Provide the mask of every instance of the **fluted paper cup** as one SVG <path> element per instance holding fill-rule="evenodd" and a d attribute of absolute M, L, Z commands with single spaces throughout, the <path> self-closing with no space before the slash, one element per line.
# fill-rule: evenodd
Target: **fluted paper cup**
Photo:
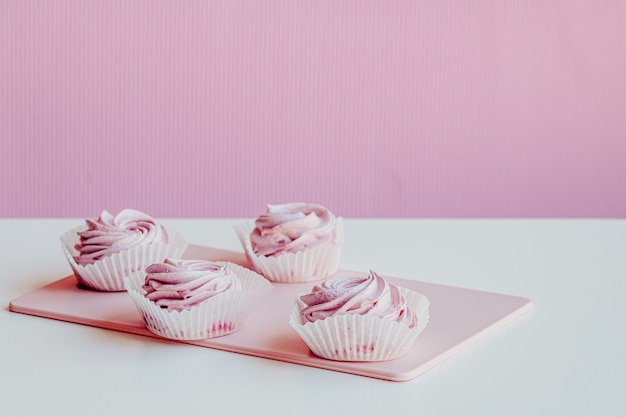
<path fill-rule="evenodd" d="M 259 256 L 254 253 L 250 239 L 250 235 L 254 229 L 254 223 L 246 222 L 235 225 L 235 229 L 243 248 L 250 267 L 271 281 L 283 283 L 297 283 L 317 281 L 324 279 L 336 272 L 339 266 L 341 251 L 344 239 L 343 219 L 339 217 L 336 221 L 335 238 L 330 242 L 323 244 L 294 253 L 284 253 L 274 256 Z"/>
<path fill-rule="evenodd" d="M 124 277 L 137 271 L 142 271 L 148 266 L 154 263 L 161 262 L 166 258 L 180 258 L 188 245 L 178 232 L 164 227 L 168 237 L 168 243 L 152 243 L 139 245 L 112 255 L 104 257 L 94 263 L 86 265 L 80 265 L 75 261 L 79 253 L 75 246 L 80 242 L 79 232 L 87 229 L 84 225 L 73 229 L 65 233 L 60 237 L 63 252 L 79 282 L 89 288 L 102 291 L 125 291 Z"/>
<path fill-rule="evenodd" d="M 125 286 L 135 305 L 141 314 L 146 326 L 151 332 L 166 338 L 178 340 L 199 340 L 223 336 L 238 331 L 259 300 L 269 294 L 273 287 L 268 281 L 255 272 L 228 262 L 228 269 L 237 275 L 241 282 L 242 286 L 241 290 L 231 291 L 216 295 L 189 309 L 168 311 L 145 297 L 145 291 L 142 287 L 145 282 L 146 272 L 137 272 L 125 278 Z"/>
<path fill-rule="evenodd" d="M 401 291 L 406 298 L 407 304 L 413 311 L 417 318 L 417 326 L 410 328 L 404 324 L 374 316 L 355 314 L 342 314 L 310 322 L 304 319 L 300 313 L 301 309 L 305 306 L 298 296 L 290 317 L 290 324 L 296 331 L 315 355 L 327 359 L 339 361 L 385 361 L 399 358 L 407 354 L 414 344 L 418 336 L 428 324 L 429 318 L 429 300 L 423 295 L 414 291 L 402 288 Z"/>

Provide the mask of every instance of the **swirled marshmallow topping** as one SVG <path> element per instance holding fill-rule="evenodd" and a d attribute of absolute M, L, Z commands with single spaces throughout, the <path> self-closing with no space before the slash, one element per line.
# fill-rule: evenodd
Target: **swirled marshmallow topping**
<path fill-rule="evenodd" d="M 226 264 L 221 264 L 209 261 L 199 260 L 189 260 L 167 259 L 162 263 L 152 264 L 146 268 L 145 284 L 143 288 L 146 292 L 146 297 L 161 307 L 170 311 L 188 309 L 208 299 L 220 294 L 241 289 L 241 283 L 237 275 L 229 270 Z"/>
<path fill-rule="evenodd" d="M 87 229 L 78 233 L 81 242 L 75 246 L 79 253 L 75 261 L 80 265 L 88 265 L 102 258 L 131 248 L 138 245 L 160 242 L 167 243 L 168 239 L 165 229 L 152 217 L 136 210 L 126 209 L 114 216 L 105 209 L 96 220 L 86 219 Z"/>
<path fill-rule="evenodd" d="M 335 215 L 323 206 L 317 204 L 295 203 L 276 205 L 268 205 L 268 211 L 256 219 L 255 228 L 251 234 L 250 239 L 254 253 L 260 256 L 273 256 L 285 253 L 293 253 L 325 243 L 333 241 L 336 219 Z"/>
<path fill-rule="evenodd" d="M 415 315 L 407 305 L 404 297 L 396 286 L 389 283 L 372 270 L 367 277 L 340 277 L 332 278 L 314 286 L 311 293 L 301 296 L 301 301 L 306 305 L 301 311 L 303 318 L 310 322 L 342 314 L 349 314 L 372 315 L 404 324 L 411 328 L 417 326 L 417 319 Z"/>

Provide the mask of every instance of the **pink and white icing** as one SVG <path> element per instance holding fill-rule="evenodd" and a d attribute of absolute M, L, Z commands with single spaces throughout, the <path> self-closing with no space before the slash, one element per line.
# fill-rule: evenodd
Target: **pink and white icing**
<path fill-rule="evenodd" d="M 397 286 L 389 283 L 372 270 L 367 277 L 340 277 L 332 278 L 314 286 L 311 293 L 301 296 L 300 299 L 306 306 L 301 309 L 301 315 L 306 321 L 311 322 L 343 314 L 355 314 L 376 316 L 403 324 L 411 328 L 417 326 L 417 319 L 415 314 L 408 306 L 404 297 Z"/>
<path fill-rule="evenodd" d="M 148 215 L 134 209 L 124 209 L 115 216 L 105 210 L 101 214 L 96 220 L 86 219 L 87 229 L 78 233 L 81 242 L 75 246 L 79 253 L 75 259 L 78 265 L 86 265 L 91 264 L 104 257 L 109 256 L 142 244 L 159 243 L 168 243 L 167 232 L 157 221 Z"/>
<path fill-rule="evenodd" d="M 242 285 L 237 275 L 229 270 L 227 265 L 209 261 L 197 260 L 166 259 L 163 263 L 152 264 L 146 268 L 145 284 L 143 288 L 146 292 L 145 296 L 157 305 L 170 311 L 175 310 L 180 311 L 191 308 L 219 294 L 242 289 Z"/>
<path fill-rule="evenodd" d="M 284 253 L 294 253 L 326 243 L 331 242 L 335 239 L 335 230 L 336 218 L 334 214 L 324 207 L 318 204 L 296 203 L 277 205 L 268 205 L 268 212 L 256 218 L 255 227 L 250 236 L 250 241 L 255 254 L 261 256 L 275 256 Z"/>

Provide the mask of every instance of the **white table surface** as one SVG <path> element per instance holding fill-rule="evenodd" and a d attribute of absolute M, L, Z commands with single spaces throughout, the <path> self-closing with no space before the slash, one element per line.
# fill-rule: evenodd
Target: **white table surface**
<path fill-rule="evenodd" d="M 82 219 L 0 219 L 0 250 L 3 266 L 0 279 L 0 328 L 2 336 L 0 363 L 0 416 L 57 416 L 176 415 L 371 416 L 412 415 L 435 416 L 591 416 L 625 416 L 626 408 L 626 220 L 381 220 L 347 219 L 342 268 L 356 270 L 373 269 L 382 274 L 527 297 L 535 304 L 532 312 L 410 382 L 390 382 L 165 341 L 9 312 L 10 300 L 72 273 L 60 250 L 59 234 L 82 223 Z M 232 226 L 240 219 L 163 219 L 165 223 L 178 230 L 192 243 L 240 251 Z"/>

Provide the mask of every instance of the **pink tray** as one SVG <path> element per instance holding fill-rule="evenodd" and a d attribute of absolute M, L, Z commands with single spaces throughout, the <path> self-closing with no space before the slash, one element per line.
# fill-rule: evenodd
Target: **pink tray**
<path fill-rule="evenodd" d="M 415 378 L 483 337 L 499 329 L 532 309 L 531 301 L 525 298 L 402 279 L 386 277 L 395 284 L 423 293 L 430 299 L 430 321 L 426 329 L 421 333 L 412 349 L 406 356 L 392 361 L 378 362 L 340 362 L 323 359 L 313 355 L 289 324 L 289 316 L 297 294 L 307 292 L 314 284 L 274 284 L 274 289 L 258 306 L 239 331 L 221 338 L 184 342 L 189 344 L 359 375 L 393 381 L 405 381 Z M 128 294 L 124 292 L 114 293 L 97 292 L 80 288 L 74 276 L 69 276 L 15 299 L 9 305 L 10 311 L 158 338 L 145 328 L 140 315 Z M 184 258 L 229 261 L 245 266 L 246 260 L 242 253 L 191 245 L 185 253 Z M 340 271 L 336 274 L 344 274 L 348 271 Z"/>

